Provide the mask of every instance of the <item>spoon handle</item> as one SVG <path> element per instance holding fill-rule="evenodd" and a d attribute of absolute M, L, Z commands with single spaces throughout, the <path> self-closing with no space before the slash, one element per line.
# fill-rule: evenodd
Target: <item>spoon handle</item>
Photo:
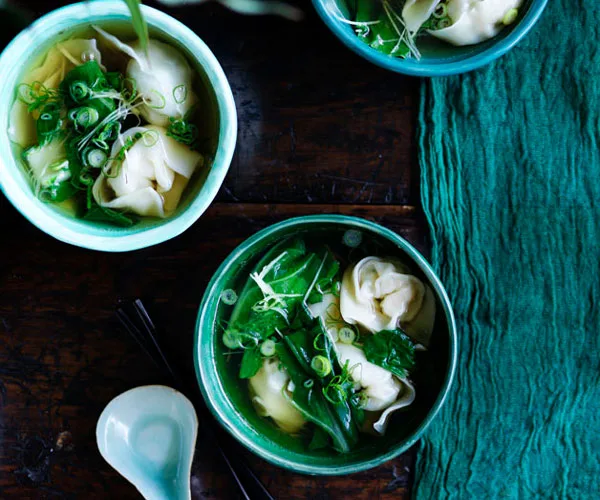
<path fill-rule="evenodd" d="M 188 394 L 196 394 L 184 382 L 182 378 L 169 362 L 161 348 L 157 338 L 157 329 L 141 300 L 137 299 L 130 304 L 124 304 L 117 309 L 117 317 L 125 329 L 134 339 L 157 366 L 163 368 L 171 377 L 177 388 Z M 202 418 L 202 429 L 205 435 L 214 442 L 224 461 L 230 470 L 245 500 L 273 500 L 273 498 L 257 476 L 240 456 L 239 451 L 233 449 L 231 438 L 215 425 L 213 420 Z M 194 397 L 195 404 L 203 406 L 203 401 Z"/>

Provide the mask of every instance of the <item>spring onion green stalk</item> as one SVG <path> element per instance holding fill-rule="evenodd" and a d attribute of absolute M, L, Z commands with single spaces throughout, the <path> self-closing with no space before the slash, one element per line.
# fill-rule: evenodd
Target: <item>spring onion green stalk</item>
<path fill-rule="evenodd" d="M 232 289 L 227 289 L 222 292 L 220 297 L 222 302 L 226 304 L 227 305 L 234 305 L 237 301 L 238 297 L 236 292 Z"/>
<path fill-rule="evenodd" d="M 345 344 L 351 344 L 355 341 L 356 337 L 356 333 L 352 328 L 348 327 L 344 327 L 340 329 L 339 328 L 338 333 L 339 341 Z"/>
<path fill-rule="evenodd" d="M 320 378 L 325 377 L 330 374 L 332 370 L 332 365 L 327 357 L 319 355 L 312 358 L 311 363 L 311 367 Z"/>
<path fill-rule="evenodd" d="M 268 357 L 275 355 L 276 351 L 276 344 L 273 340 L 269 339 L 268 339 L 261 344 L 260 348 L 260 352 L 263 356 Z"/>
<path fill-rule="evenodd" d="M 362 232 L 355 230 L 351 229 L 346 231 L 343 236 L 343 243 L 347 246 L 351 248 L 357 248 L 361 244 L 362 240 Z"/>

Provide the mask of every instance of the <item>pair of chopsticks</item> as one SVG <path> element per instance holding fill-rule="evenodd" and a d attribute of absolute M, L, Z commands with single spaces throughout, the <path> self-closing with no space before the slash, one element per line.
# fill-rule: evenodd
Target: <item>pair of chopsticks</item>
<path fill-rule="evenodd" d="M 161 348 L 157 338 L 157 329 L 140 299 L 137 299 L 130 303 L 122 304 L 117 310 L 117 316 L 124 328 L 158 367 L 167 371 L 179 390 L 185 386 L 181 377 L 171 365 Z M 204 431 L 206 437 L 213 440 L 223 459 L 230 470 L 245 500 L 274 500 L 260 480 L 240 456 L 239 452 L 233 449 L 230 438 L 216 427 L 214 421 L 203 418 L 201 427 Z M 202 404 L 196 400 L 195 404 Z"/>

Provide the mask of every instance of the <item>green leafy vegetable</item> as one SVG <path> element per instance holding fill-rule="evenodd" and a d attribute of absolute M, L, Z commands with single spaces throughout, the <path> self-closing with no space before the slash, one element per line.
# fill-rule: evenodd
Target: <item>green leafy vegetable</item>
<path fill-rule="evenodd" d="M 239 377 L 242 379 L 247 379 L 253 377 L 258 372 L 261 367 L 263 362 L 263 358 L 259 348 L 255 346 L 254 348 L 246 349 L 243 355 L 240 368 Z"/>
<path fill-rule="evenodd" d="M 387 330 L 381 331 L 376 334 L 366 336 L 362 347 L 368 361 L 377 365 L 391 372 L 400 378 L 406 378 L 415 365 L 415 346 L 408 336 L 398 329 L 396 330 Z"/>
<path fill-rule="evenodd" d="M 83 218 L 87 220 L 99 222 L 107 222 L 122 227 L 129 227 L 135 224 L 136 220 L 131 217 L 111 209 L 102 207 L 94 204 L 85 214 Z"/>

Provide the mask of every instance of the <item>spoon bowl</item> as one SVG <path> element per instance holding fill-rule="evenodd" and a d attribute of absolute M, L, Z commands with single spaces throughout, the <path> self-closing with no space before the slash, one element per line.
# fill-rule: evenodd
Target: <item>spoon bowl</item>
<path fill-rule="evenodd" d="M 102 456 L 113 468 L 134 485 L 146 500 L 187 500 L 191 498 L 190 487 L 191 466 L 197 437 L 198 421 L 193 405 L 183 394 L 167 386 L 151 385 L 132 389 L 114 398 L 106 407 L 99 418 L 96 430 L 97 445 Z"/>

